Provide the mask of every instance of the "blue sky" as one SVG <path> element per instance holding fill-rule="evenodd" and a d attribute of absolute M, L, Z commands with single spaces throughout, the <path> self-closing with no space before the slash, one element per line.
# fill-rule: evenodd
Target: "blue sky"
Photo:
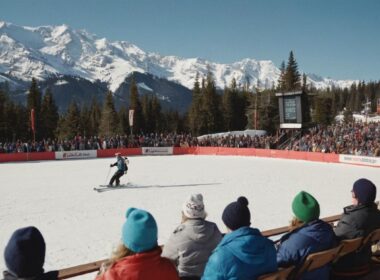
<path fill-rule="evenodd" d="M 105 37 L 110 40 L 124 40 L 135 44 L 146 51 L 156 52 L 165 55 L 174 55 L 184 57 L 199 57 L 222 63 L 230 63 L 247 57 L 262 60 L 271 60 L 278 66 L 288 58 L 289 52 L 293 50 L 301 71 L 339 79 L 380 80 L 380 1 L 376 0 L 220 0 L 68 0 L 61 1 L 51 0 L 0 0 L 0 19 L 14 24 L 32 26 L 66 24 L 76 29 L 84 29 L 101 37 Z"/>

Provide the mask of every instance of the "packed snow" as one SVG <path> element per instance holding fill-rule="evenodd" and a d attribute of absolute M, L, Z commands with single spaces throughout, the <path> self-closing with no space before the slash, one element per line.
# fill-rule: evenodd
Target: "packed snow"
<path fill-rule="evenodd" d="M 107 182 L 106 177 L 110 170 L 109 164 L 114 162 L 113 158 L 85 160 L 51 161 L 0 164 L 0 247 L 3 251 L 13 231 L 18 228 L 33 225 L 40 229 L 47 243 L 46 270 L 59 269 L 107 258 L 120 239 L 122 225 L 125 220 L 125 212 L 128 207 L 137 207 L 150 211 L 156 219 L 159 227 L 159 243 L 164 244 L 173 230 L 180 221 L 182 204 L 190 194 L 203 193 L 208 219 L 215 222 L 222 231 L 226 230 L 221 219 L 222 212 L 226 205 L 243 195 L 249 199 L 252 216 L 252 226 L 263 230 L 287 225 L 292 216 L 291 209 L 291 200 L 301 190 L 307 190 L 319 200 L 321 207 L 321 217 L 340 213 L 343 207 L 351 202 L 351 184 L 358 178 L 367 177 L 380 187 L 380 172 L 376 168 L 291 160 L 228 156 L 188 156 L 160 156 L 130 157 L 129 174 L 121 178 L 122 183 L 132 182 L 133 187 L 125 189 L 115 189 L 101 193 L 94 191 L 93 187 Z M 94 275 L 86 275 L 79 279 L 93 279 Z M 0 259 L 0 270 L 5 268 L 3 258 Z M 116 170 L 112 169 L 110 176 Z"/>

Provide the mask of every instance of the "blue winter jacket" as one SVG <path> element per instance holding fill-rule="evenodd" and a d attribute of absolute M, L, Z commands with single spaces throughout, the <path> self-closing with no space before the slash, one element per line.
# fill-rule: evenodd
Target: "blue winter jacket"
<path fill-rule="evenodd" d="M 283 236 L 281 239 L 277 254 L 277 262 L 279 267 L 287 267 L 294 264 L 297 267 L 301 266 L 304 261 L 309 254 L 333 248 L 336 244 L 336 238 L 331 225 L 321 220 L 316 220 L 306 224 L 303 226 Z M 310 279 L 321 280 L 329 279 L 330 265 L 327 265 L 319 269 L 303 274 L 301 279 L 308 280 Z"/>
<path fill-rule="evenodd" d="M 115 163 L 110 166 L 117 166 L 118 171 L 119 171 L 123 172 L 127 170 L 127 167 L 124 159 L 122 158 L 118 158 L 116 163 Z"/>
<path fill-rule="evenodd" d="M 257 229 L 248 227 L 243 227 L 230 233 L 225 235 L 208 260 L 202 279 L 207 280 L 213 279 L 218 280 L 226 279 L 233 280 L 243 280 L 247 279 L 252 280 L 263 274 L 275 271 L 277 270 L 276 255 L 276 251 L 273 242 L 262 236 L 260 232 Z"/>

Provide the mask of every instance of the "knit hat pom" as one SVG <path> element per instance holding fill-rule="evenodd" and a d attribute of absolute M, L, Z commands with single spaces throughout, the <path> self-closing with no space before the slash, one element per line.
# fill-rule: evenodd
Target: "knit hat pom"
<path fill-rule="evenodd" d="M 247 198 L 243 196 L 242 196 L 238 198 L 237 201 L 238 203 L 244 206 L 248 206 L 249 203 Z"/>
<path fill-rule="evenodd" d="M 224 210 L 222 215 L 222 219 L 225 224 L 228 228 L 232 230 L 236 230 L 240 228 L 245 226 L 249 226 L 251 224 L 250 222 L 251 218 L 250 213 L 248 206 L 248 200 L 246 197 L 242 196 L 237 199 L 237 201 L 233 202 L 226 206 Z"/>

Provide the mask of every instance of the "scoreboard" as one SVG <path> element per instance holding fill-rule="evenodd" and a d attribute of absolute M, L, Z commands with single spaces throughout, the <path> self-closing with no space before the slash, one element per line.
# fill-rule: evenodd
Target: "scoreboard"
<path fill-rule="evenodd" d="M 302 106 L 301 97 L 303 93 L 302 91 L 296 91 L 294 92 L 276 93 L 276 96 L 280 98 L 278 100 L 279 102 L 280 128 L 302 128 Z"/>

